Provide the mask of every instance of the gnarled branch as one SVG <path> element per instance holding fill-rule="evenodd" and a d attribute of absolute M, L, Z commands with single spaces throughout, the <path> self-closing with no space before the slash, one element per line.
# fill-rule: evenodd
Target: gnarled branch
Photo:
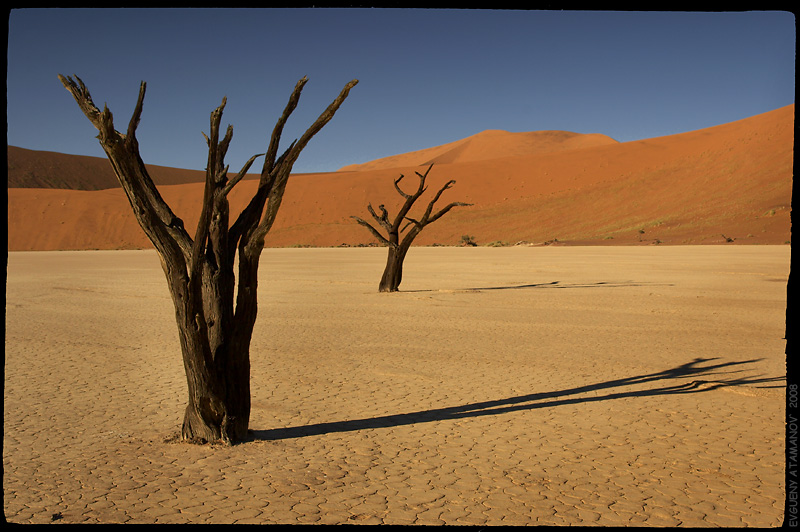
<path fill-rule="evenodd" d="M 76 75 L 74 79 L 59 74 L 58 78 L 62 84 L 73 96 L 82 112 L 99 132 L 98 138 L 131 205 L 139 223 L 159 251 L 168 254 L 182 254 L 182 261 L 189 262 L 193 241 L 179 220 L 157 190 L 138 152 L 138 144 L 135 138 L 135 131 L 140 120 L 147 83 L 141 82 L 137 103 L 127 129 L 127 136 L 114 130 L 113 115 L 107 107 L 101 112 L 95 105 L 88 90 L 82 80 Z M 178 275 L 181 268 L 176 266 Z"/>
<path fill-rule="evenodd" d="M 444 191 L 452 187 L 457 182 L 454 180 L 450 180 L 439 190 L 427 207 L 427 208 L 421 222 L 423 227 L 426 225 L 435 221 L 448 212 L 453 208 L 457 206 L 471 206 L 472 204 L 461 202 L 453 202 L 432 216 L 431 215 L 435 204 L 439 199 Z"/>
<path fill-rule="evenodd" d="M 429 217 L 425 225 L 432 223 L 440 218 L 445 214 L 455 207 L 460 206 L 472 206 L 473 204 L 462 202 L 453 202 L 445 207 L 434 215 Z"/>
<path fill-rule="evenodd" d="M 346 84 L 337 97 L 298 140 L 294 141 L 276 161 L 277 151 L 285 124 L 297 105 L 303 88 L 307 81 L 306 76 L 298 81 L 283 112 L 272 131 L 256 194 L 238 216 L 231 227 L 229 245 L 235 249 L 237 245 L 242 249 L 251 249 L 252 253 L 259 252 L 266 234 L 271 228 L 280 205 L 291 170 L 301 151 L 314 135 L 331 119 L 347 97 L 350 90 L 359 82 L 355 79 Z"/>
<path fill-rule="evenodd" d="M 223 190 L 223 194 L 227 196 L 235 185 L 244 177 L 256 159 L 261 156 L 266 154 L 256 154 L 251 157 L 245 164 L 237 175 L 226 184 Z"/>
<path fill-rule="evenodd" d="M 388 219 L 388 212 L 383 204 L 379 205 L 379 209 L 381 210 L 381 214 L 379 217 L 375 212 L 370 202 L 367 208 L 370 213 L 373 217 L 382 227 L 388 231 L 390 231 L 392 226 Z"/>
<path fill-rule="evenodd" d="M 391 246 L 396 245 L 391 242 L 387 239 L 376 229 L 368 222 L 359 217 L 355 216 L 350 216 L 357 221 L 356 222 L 365 227 L 382 243 L 387 246 Z"/>
<path fill-rule="evenodd" d="M 143 80 L 140 84 L 140 88 L 139 93 L 134 111 L 128 125 L 127 136 L 131 141 L 135 139 L 135 132 L 139 124 L 143 107 L 143 102 L 146 90 L 146 84 Z"/>
<path fill-rule="evenodd" d="M 393 181 L 394 187 L 399 194 L 403 197 L 407 199 L 411 197 L 411 196 L 403 191 L 399 186 L 399 182 L 405 177 L 402 173 L 397 179 Z"/>
<path fill-rule="evenodd" d="M 284 126 L 297 105 L 303 88 L 309 79 L 305 76 L 298 81 L 282 114 L 278 120 L 272 132 L 261 175 L 261 185 L 270 175 L 275 165 L 277 153 Z"/>

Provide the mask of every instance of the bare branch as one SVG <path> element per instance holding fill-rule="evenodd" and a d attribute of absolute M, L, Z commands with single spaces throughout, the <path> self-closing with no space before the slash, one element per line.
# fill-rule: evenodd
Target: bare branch
<path fill-rule="evenodd" d="M 445 214 L 455 207 L 460 206 L 472 206 L 473 204 L 461 202 L 453 202 L 432 216 L 427 220 L 426 225 L 432 223 L 440 218 Z"/>
<path fill-rule="evenodd" d="M 267 203 L 264 214 L 250 238 L 250 242 L 261 243 L 271 228 L 277 214 L 293 165 L 311 138 L 323 128 L 332 118 L 347 97 L 350 90 L 359 82 L 355 79 L 346 84 L 335 99 L 297 141 L 287 151 L 280 164 L 275 166 L 270 173 L 269 179 L 273 181 L 269 191 Z M 266 180 L 262 171 L 262 181 Z"/>
<path fill-rule="evenodd" d="M 298 81 L 287 105 L 273 131 L 256 194 L 240 214 L 231 229 L 232 240 L 231 245 L 236 245 L 237 240 L 249 233 L 249 241 L 256 244 L 264 238 L 274 222 L 293 165 L 302 150 L 311 138 L 330 120 L 346 98 L 351 88 L 357 84 L 358 80 L 353 80 L 347 84 L 336 98 L 299 140 L 295 140 L 277 161 L 274 161 L 284 125 L 297 104 L 304 85 L 308 81 L 306 77 Z M 266 203 L 266 211 L 262 211 Z"/>
<path fill-rule="evenodd" d="M 434 164 L 435 163 L 431 163 L 431 164 L 426 171 L 424 175 L 420 174 L 419 172 L 415 172 L 420 179 L 420 184 L 418 190 L 419 190 L 418 195 L 420 195 L 425 191 L 427 187 L 425 187 L 425 181 Z"/>
<path fill-rule="evenodd" d="M 400 224 L 406 216 L 415 202 L 427 189 L 425 186 L 425 180 L 433 165 L 432 163 L 424 175 L 423 175 L 416 172 L 420 179 L 420 182 L 417 190 L 413 195 L 404 194 L 400 191 L 406 199 L 406 200 L 398 213 L 392 226 L 392 231 L 395 232 L 399 231 Z"/>
<path fill-rule="evenodd" d="M 432 203 L 435 203 L 440 197 L 442 193 L 446 190 L 451 188 L 456 182 L 455 180 L 450 180 L 439 190 L 433 199 Z"/>
<path fill-rule="evenodd" d="M 400 177 L 393 181 L 396 191 L 402 196 L 407 199 L 411 197 L 410 195 L 402 191 L 399 187 L 399 183 L 404 177 L 403 173 L 402 175 L 401 173 Z"/>
<path fill-rule="evenodd" d="M 227 179 L 227 175 L 229 171 L 229 165 L 227 165 L 222 169 L 216 173 L 215 178 L 215 182 L 218 183 L 222 183 Z"/>
<path fill-rule="evenodd" d="M 219 162 L 223 161 L 227 153 L 228 148 L 233 136 L 233 127 L 230 125 L 228 125 L 225 135 L 223 139 L 219 144 L 218 153 Z"/>
<path fill-rule="evenodd" d="M 237 218 L 231 229 L 232 245 L 236 245 L 237 240 L 249 232 L 251 242 L 257 242 L 263 239 L 271 227 L 281 201 L 293 165 L 302 150 L 311 138 L 331 119 L 348 95 L 351 88 L 357 84 L 359 80 L 353 80 L 347 84 L 336 98 L 299 140 L 295 140 L 276 162 L 275 159 L 284 125 L 295 108 L 307 79 L 305 77 L 298 81 L 286 107 L 273 130 L 256 194 Z M 268 201 L 266 211 L 262 212 Z M 251 233 L 252 226 L 257 224 Z"/>
<path fill-rule="evenodd" d="M 209 149 L 208 154 L 208 160 L 206 169 L 207 175 L 207 179 L 213 179 L 219 168 L 221 167 L 222 159 L 219 155 L 220 151 L 219 134 L 219 127 L 224 108 L 226 105 L 226 97 L 223 97 L 222 103 L 211 113 L 210 120 L 210 129 L 208 137 L 206 137 Z M 232 134 L 230 127 L 228 133 Z"/>
<path fill-rule="evenodd" d="M 276 174 L 273 172 L 265 179 L 262 173 L 256 193 L 239 215 L 231 227 L 229 234 L 229 244 L 233 250 L 236 248 L 241 237 L 258 224 L 261 217 L 263 209 L 272 188 Z M 294 146 L 294 141 L 291 146 L 281 155 L 276 164 L 276 168 L 280 168 L 290 149 Z"/>
<path fill-rule="evenodd" d="M 394 244 L 381 235 L 379 231 L 366 221 L 356 216 L 350 216 L 355 220 L 361 225 L 365 227 L 382 243 L 387 246 L 394 246 L 397 244 Z"/>
<path fill-rule="evenodd" d="M 388 212 L 383 204 L 382 204 L 378 206 L 382 213 L 381 218 L 384 221 L 388 224 Z"/>
<path fill-rule="evenodd" d="M 444 191 L 452 187 L 453 184 L 455 184 L 455 180 L 450 180 L 440 189 L 429 204 L 427 208 L 423 217 L 423 221 L 428 223 L 428 219 L 431 213 L 436 202 L 437 202 Z"/>
<path fill-rule="evenodd" d="M 408 222 L 400 231 L 400 233 L 403 233 L 409 226 L 413 224 L 420 230 L 424 227 L 424 224 L 416 220 L 409 217 L 404 218 L 409 221 Z"/>
<path fill-rule="evenodd" d="M 81 109 L 93 125 L 99 130 L 100 128 L 100 112 L 93 102 L 91 96 L 80 78 L 75 74 L 75 81 L 70 77 L 65 77 L 58 73 L 58 78 L 67 89 L 73 96 Z"/>
<path fill-rule="evenodd" d="M 370 202 L 367 208 L 370 213 L 377 222 L 388 231 L 391 231 L 391 225 L 388 219 L 388 213 L 385 208 L 384 205 L 380 205 L 379 208 L 382 212 L 381 216 L 378 216 L 373 209 Z"/>
<path fill-rule="evenodd" d="M 276 123 L 271 136 L 261 176 L 262 183 L 272 171 L 275 166 L 275 161 L 283 129 L 289 117 L 297 106 L 302 91 L 304 86 L 309 79 L 305 76 L 298 81 L 282 114 Z"/>
<path fill-rule="evenodd" d="M 219 128 L 222 116 L 227 100 L 224 96 L 222 102 L 210 115 L 210 129 L 208 137 L 209 144 L 204 193 L 201 211 L 198 221 L 191 253 L 191 260 L 189 266 L 190 279 L 194 283 L 198 283 L 202 271 L 201 258 L 206 247 L 214 204 L 214 189 L 221 181 L 224 174 L 222 168 L 224 157 L 224 149 L 230 141 L 232 134 L 232 129 L 229 125 L 225 138 L 219 143 Z"/>
<path fill-rule="evenodd" d="M 223 195 L 227 196 L 232 189 L 246 174 L 254 162 L 256 158 L 257 158 L 266 154 L 256 154 L 249 159 L 245 164 L 238 174 L 226 184 L 222 191 Z"/>
<path fill-rule="evenodd" d="M 397 232 L 402 221 L 406 216 L 415 202 L 419 197 L 424 190 L 419 190 L 414 194 L 406 197 L 406 201 L 404 203 L 401 207 L 396 217 L 391 230 L 393 232 Z"/>
<path fill-rule="evenodd" d="M 143 101 L 146 89 L 146 84 L 143 80 L 140 84 L 140 89 L 136 105 L 132 116 L 129 122 L 127 133 L 127 137 L 130 139 L 135 139 L 135 132 L 139 124 L 143 107 Z"/>
<path fill-rule="evenodd" d="M 95 105 L 88 90 L 81 79 L 76 75 L 74 79 L 59 74 L 58 78 L 64 86 L 72 95 L 87 118 L 99 132 L 98 138 L 131 205 L 138 222 L 160 253 L 174 253 L 176 244 L 185 261 L 190 256 L 192 240 L 181 224 L 174 222 L 178 219 L 160 195 L 138 153 L 138 147 L 133 134 L 126 136 L 121 134 L 114 129 L 112 113 L 106 106 L 101 113 Z M 140 119 L 146 85 L 142 82 L 134 113 L 128 125 L 129 133 L 133 133 Z"/>
<path fill-rule="evenodd" d="M 313 124 L 306 131 L 300 138 L 290 152 L 284 163 L 291 167 L 299 156 L 300 153 L 311 139 L 315 135 L 332 119 L 335 113 L 346 99 L 351 89 L 359 82 L 356 78 L 347 83 L 340 93 L 328 107 L 324 110 Z"/>

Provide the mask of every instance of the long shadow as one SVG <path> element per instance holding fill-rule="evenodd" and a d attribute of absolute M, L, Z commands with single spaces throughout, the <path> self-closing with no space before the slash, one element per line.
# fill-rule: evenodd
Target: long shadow
<path fill-rule="evenodd" d="M 649 374 L 612 380 L 558 391 L 535 393 L 502 399 L 406 413 L 292 427 L 250 431 L 251 440 L 278 440 L 331 433 L 393 427 L 434 421 L 449 420 L 568 405 L 635 397 L 696 393 L 727 387 L 782 382 L 786 377 L 758 377 L 705 380 L 695 380 L 648 389 L 626 390 L 590 397 L 568 397 L 588 392 L 682 378 L 704 376 L 739 374 L 743 369 L 729 369 L 734 367 L 756 362 L 762 359 L 720 363 L 704 366 L 698 365 L 718 358 L 697 358 L 692 361 L 667 370 Z M 781 388 L 785 386 L 777 384 L 772 386 L 759 386 L 763 388 Z"/>
<path fill-rule="evenodd" d="M 671 283 L 654 283 L 627 281 L 623 282 L 602 282 L 592 283 L 562 284 L 560 280 L 551 282 L 519 285 L 480 287 L 476 287 L 447 290 L 421 289 L 413 290 L 401 290 L 400 292 L 410 293 L 429 292 L 454 292 L 474 291 L 509 290 L 539 288 L 557 288 L 561 289 L 568 288 L 584 288 L 607 287 L 626 287 L 649 286 L 675 286 Z"/>

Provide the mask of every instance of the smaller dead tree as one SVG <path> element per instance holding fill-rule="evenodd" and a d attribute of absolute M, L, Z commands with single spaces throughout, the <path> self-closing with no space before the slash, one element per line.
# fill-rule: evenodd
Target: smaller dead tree
<path fill-rule="evenodd" d="M 368 222 L 358 216 L 351 216 L 360 224 L 367 228 L 381 243 L 389 248 L 386 266 L 379 285 L 379 292 L 397 292 L 402 279 L 403 261 L 413 241 L 425 226 L 439 219 L 453 208 L 459 206 L 470 206 L 471 204 L 460 202 L 451 203 L 437 212 L 433 212 L 434 206 L 444 191 L 450 188 L 455 184 L 455 180 L 448 181 L 437 193 L 428 205 L 423 215 L 417 220 L 408 216 L 409 212 L 416 201 L 427 189 L 425 182 L 433 165 L 432 163 L 424 174 L 416 173 L 419 178 L 419 186 L 413 194 L 407 194 L 399 186 L 400 181 L 405 177 L 401 174 L 394 182 L 395 189 L 405 200 L 393 222 L 389 222 L 389 214 L 383 204 L 379 205 L 380 215 L 376 213 L 371 204 L 368 204 L 368 210 L 378 225 L 386 231 L 387 236 L 383 236 L 380 231 Z"/>

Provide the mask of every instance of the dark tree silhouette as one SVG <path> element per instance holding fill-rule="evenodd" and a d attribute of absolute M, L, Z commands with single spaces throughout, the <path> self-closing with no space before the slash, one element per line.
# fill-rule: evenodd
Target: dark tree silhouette
<path fill-rule="evenodd" d="M 444 191 L 450 188 L 455 184 L 455 180 L 448 181 L 437 193 L 428 205 L 426 210 L 419 220 L 410 218 L 408 214 L 413 205 L 417 200 L 427 189 L 425 182 L 433 165 L 432 163 L 424 174 L 416 173 L 419 178 L 419 186 L 413 194 L 407 194 L 399 186 L 400 181 L 405 177 L 401 174 L 394 182 L 394 186 L 397 191 L 405 200 L 393 222 L 389 222 L 389 215 L 384 205 L 379 205 L 380 215 L 376 213 L 370 203 L 367 208 L 374 219 L 387 233 L 386 238 L 374 227 L 368 222 L 357 216 L 352 216 L 359 224 L 365 227 L 383 244 L 389 248 L 386 266 L 379 285 L 379 292 L 397 292 L 402 279 L 403 261 L 413 241 L 425 226 L 437 220 L 456 206 L 470 206 L 471 204 L 460 202 L 451 203 L 437 212 L 433 213 L 434 206 Z M 408 229 L 401 241 L 400 236 Z M 400 228 L 405 220 L 406 224 Z"/>
<path fill-rule="evenodd" d="M 226 99 L 211 113 L 207 163 L 204 196 L 197 228 L 192 238 L 157 190 L 140 156 L 135 132 L 141 117 L 146 84 L 142 82 L 134 111 L 125 135 L 114 130 L 112 113 L 106 108 L 99 112 L 82 80 L 58 75 L 62 84 L 72 94 L 85 115 L 99 132 L 98 138 L 131 205 L 137 220 L 158 252 L 174 305 L 189 395 L 181 432 L 182 439 L 234 443 L 247 437 L 251 404 L 249 347 L 257 313 L 257 273 L 265 236 L 273 225 L 294 163 L 311 138 L 329 122 L 358 81 L 350 81 L 315 122 L 278 157 L 278 148 L 284 125 L 296 106 L 307 78 L 299 80 L 273 130 L 266 153 L 252 156 L 237 175 L 229 179 L 224 158 L 234 131 L 230 125 L 220 141 L 220 123 Z M 258 156 L 265 157 L 256 193 L 231 225 L 227 195 L 243 177 Z M 238 250 L 238 288 L 234 267 Z"/>

